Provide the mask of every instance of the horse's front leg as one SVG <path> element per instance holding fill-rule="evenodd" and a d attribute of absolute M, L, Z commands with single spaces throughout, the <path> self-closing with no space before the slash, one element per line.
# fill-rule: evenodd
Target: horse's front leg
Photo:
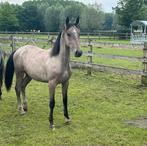
<path fill-rule="evenodd" d="M 0 81 L 0 100 L 2 100 L 2 81 Z"/>
<path fill-rule="evenodd" d="M 54 96 L 55 98 L 55 93 L 56 83 L 54 81 L 50 81 L 49 84 L 49 88 L 50 98 L 49 105 L 50 109 L 50 113 L 49 118 L 50 126 L 54 131 L 54 127 L 53 116 L 53 112 L 55 104 L 55 100 Z"/>
<path fill-rule="evenodd" d="M 68 91 L 69 81 L 65 81 L 67 82 L 62 83 L 62 93 L 63 99 L 64 111 L 64 115 L 66 119 L 66 122 L 70 122 L 71 120 L 68 114 L 68 106 L 67 108 L 68 104 L 68 94 L 67 96 Z"/>
<path fill-rule="evenodd" d="M 2 95 L 1 86 L 0 89 L 0 100 L 2 100 Z"/>

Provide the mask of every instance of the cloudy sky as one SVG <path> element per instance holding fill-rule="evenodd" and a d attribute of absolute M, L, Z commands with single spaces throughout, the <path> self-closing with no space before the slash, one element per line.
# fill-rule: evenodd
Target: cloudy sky
<path fill-rule="evenodd" d="M 96 2 L 103 5 L 102 6 L 102 7 L 104 11 L 108 12 L 112 12 L 112 7 L 115 7 L 117 3 L 118 0 L 76 0 L 82 2 L 86 4 L 91 3 L 95 3 Z M 28 1 L 26 0 L 0 0 L 0 2 L 3 2 L 8 1 L 10 3 L 21 4 L 25 1 Z"/>

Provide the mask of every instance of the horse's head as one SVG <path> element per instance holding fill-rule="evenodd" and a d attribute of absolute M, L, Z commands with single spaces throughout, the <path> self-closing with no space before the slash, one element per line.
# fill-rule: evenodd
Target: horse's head
<path fill-rule="evenodd" d="M 64 28 L 63 33 L 65 41 L 65 44 L 67 48 L 71 49 L 74 53 L 75 57 L 80 57 L 82 55 L 82 51 L 80 49 L 80 42 L 79 38 L 80 40 L 79 34 L 80 36 L 80 30 L 78 26 L 79 24 L 79 17 L 77 18 L 75 23 L 74 24 L 70 24 L 69 21 L 69 17 L 66 18 L 66 23 Z"/>

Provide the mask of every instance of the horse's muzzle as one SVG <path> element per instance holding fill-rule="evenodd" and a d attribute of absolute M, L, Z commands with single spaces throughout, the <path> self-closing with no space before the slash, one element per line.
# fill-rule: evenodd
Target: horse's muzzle
<path fill-rule="evenodd" d="M 75 57 L 80 57 L 82 55 L 82 51 L 80 50 L 76 50 L 75 55 Z"/>

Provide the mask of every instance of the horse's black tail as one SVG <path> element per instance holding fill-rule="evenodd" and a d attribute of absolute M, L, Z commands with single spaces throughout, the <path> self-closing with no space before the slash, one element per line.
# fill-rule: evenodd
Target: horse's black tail
<path fill-rule="evenodd" d="M 13 54 L 14 56 L 15 51 L 11 53 L 9 57 L 6 65 L 5 74 L 5 86 L 8 92 L 11 88 L 12 82 L 13 81 L 14 69 Z"/>

